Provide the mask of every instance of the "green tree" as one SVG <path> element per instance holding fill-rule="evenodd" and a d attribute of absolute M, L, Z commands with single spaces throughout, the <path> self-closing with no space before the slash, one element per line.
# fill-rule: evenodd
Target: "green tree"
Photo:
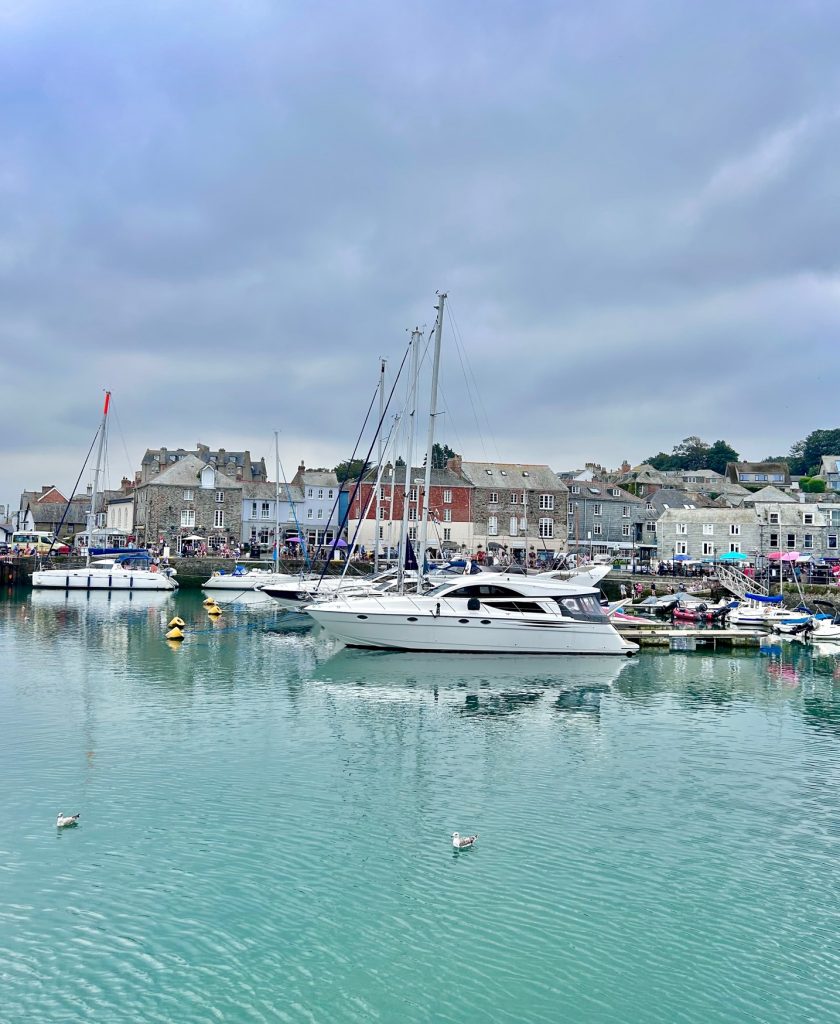
<path fill-rule="evenodd" d="M 673 456 L 679 461 L 679 469 L 693 470 L 706 468 L 709 449 L 709 445 L 696 436 L 689 436 L 673 448 Z"/>
<path fill-rule="evenodd" d="M 819 472 L 821 460 L 824 455 L 840 455 L 840 428 L 830 429 L 813 430 L 804 440 L 796 442 L 791 448 L 787 461 L 792 474 L 797 475 L 815 474 Z"/>
<path fill-rule="evenodd" d="M 361 459 L 351 459 L 340 463 L 333 469 L 340 484 L 348 479 L 357 479 L 367 468 L 369 464 Z"/>
<path fill-rule="evenodd" d="M 728 462 L 736 462 L 740 461 L 740 454 L 726 442 L 722 440 L 717 440 L 709 447 L 706 460 L 706 465 L 702 467 L 722 474 L 724 473 Z"/>
<path fill-rule="evenodd" d="M 675 470 L 680 468 L 678 461 L 673 455 L 669 455 L 663 452 L 661 452 L 656 455 L 644 460 L 645 463 L 660 471 L 664 471 Z"/>
<path fill-rule="evenodd" d="M 447 460 L 458 455 L 448 444 L 442 444 L 434 443 L 432 449 L 432 467 L 438 469 L 445 468 Z"/>

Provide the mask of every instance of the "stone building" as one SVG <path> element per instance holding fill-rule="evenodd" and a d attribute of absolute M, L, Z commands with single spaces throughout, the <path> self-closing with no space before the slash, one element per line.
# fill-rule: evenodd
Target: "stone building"
<path fill-rule="evenodd" d="M 639 546 L 647 540 L 641 530 L 643 501 L 615 484 L 597 480 L 570 482 L 567 497 L 567 542 L 569 551 L 593 557 L 597 555 L 621 555 L 632 558 L 634 552 L 642 558 Z"/>
<path fill-rule="evenodd" d="M 302 501 L 298 516 L 298 520 L 303 537 L 309 548 L 315 550 L 323 545 L 328 545 L 338 538 L 340 525 L 343 520 L 344 506 L 339 493 L 340 489 L 335 472 L 321 469 L 307 469 L 302 461 L 291 483 L 302 491 Z"/>
<path fill-rule="evenodd" d="M 473 487 L 471 498 L 472 540 L 471 546 L 476 553 L 480 547 L 492 553 L 499 551 L 519 560 L 524 560 L 532 548 L 536 554 L 566 551 L 566 533 L 568 488 L 547 465 L 480 462 L 469 462 L 455 456 L 447 461 L 447 468 Z"/>
<path fill-rule="evenodd" d="M 231 479 L 242 483 L 265 482 L 267 478 L 265 458 L 253 462 L 249 451 L 227 451 L 223 448 L 213 451 L 199 442 L 194 452 L 179 448 L 174 450 L 163 447 L 156 450 L 148 449 L 141 460 L 141 468 L 136 481 L 140 484 L 147 483 L 175 464 L 191 456 L 212 467 Z"/>
<path fill-rule="evenodd" d="M 789 489 L 791 485 L 791 479 L 788 464 L 784 462 L 731 462 L 726 465 L 725 476 L 730 483 L 739 484 L 749 489 L 756 489 L 771 484 L 782 489 Z"/>
<path fill-rule="evenodd" d="M 147 545 L 167 544 L 173 552 L 180 552 L 186 537 L 200 537 L 210 550 L 220 548 L 224 543 L 235 544 L 241 539 L 243 482 L 190 453 L 169 464 L 145 483 L 138 484 L 135 489 L 135 530 L 139 543 Z"/>
<path fill-rule="evenodd" d="M 429 504 L 429 523 L 427 531 L 427 548 L 433 557 L 445 556 L 470 551 L 473 545 L 472 484 L 449 468 L 431 470 Z M 398 548 L 403 518 L 405 487 L 405 467 L 394 467 L 389 464 L 384 469 L 380 484 L 380 516 L 379 525 L 380 551 L 391 551 Z M 352 499 L 349 506 L 348 541 L 355 537 L 357 546 L 363 546 L 369 551 L 374 549 L 376 541 L 376 502 L 374 488 L 377 474 L 373 472 L 367 476 L 356 491 L 354 481 L 347 481 L 343 487 Z M 409 474 L 408 535 L 413 545 L 417 540 L 424 502 L 425 467 L 414 467 Z"/>

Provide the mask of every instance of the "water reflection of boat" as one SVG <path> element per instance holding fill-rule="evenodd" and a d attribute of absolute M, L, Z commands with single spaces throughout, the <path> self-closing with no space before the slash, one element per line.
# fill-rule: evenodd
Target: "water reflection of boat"
<path fill-rule="evenodd" d="M 113 616 L 130 611 L 162 609 L 172 602 L 173 593 L 168 591 L 130 591 L 124 590 L 102 591 L 84 591 L 45 589 L 37 589 L 30 592 L 29 599 L 32 608 L 74 609 L 80 611 L 88 610 L 101 617 Z"/>
<path fill-rule="evenodd" d="M 326 686 L 333 692 L 367 700 L 403 702 L 428 699 L 458 705 L 467 713 L 511 713 L 538 702 L 550 701 L 560 708 L 578 708 L 590 703 L 597 708 L 597 696 L 609 690 L 624 670 L 632 669 L 630 662 L 608 656 L 574 657 L 506 656 L 478 655 L 454 658 L 447 654 L 372 651 L 342 648 L 315 668 L 310 679 Z M 561 693 L 566 695 L 565 702 L 556 702 Z"/>

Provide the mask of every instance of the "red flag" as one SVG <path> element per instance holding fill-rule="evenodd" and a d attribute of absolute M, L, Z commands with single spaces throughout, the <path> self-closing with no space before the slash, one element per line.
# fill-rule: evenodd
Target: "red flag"
<path fill-rule="evenodd" d="M 111 392 L 107 390 L 105 394 L 104 413 L 102 414 L 106 415 L 108 414 Z"/>

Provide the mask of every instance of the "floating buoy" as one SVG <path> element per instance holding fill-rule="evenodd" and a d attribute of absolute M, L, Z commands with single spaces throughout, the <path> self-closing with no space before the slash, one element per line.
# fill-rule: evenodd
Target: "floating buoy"
<path fill-rule="evenodd" d="M 177 626 L 169 630 L 165 635 L 167 640 L 175 640 L 179 641 L 184 639 L 184 634 L 182 630 Z"/>
<path fill-rule="evenodd" d="M 208 596 L 203 602 L 203 604 L 206 608 L 212 606 L 216 604 L 216 600 L 212 596 Z"/>
<path fill-rule="evenodd" d="M 171 619 L 168 624 L 168 627 L 179 627 L 180 628 L 185 626 L 184 620 L 176 616 Z"/>
<path fill-rule="evenodd" d="M 222 609 L 216 604 L 215 604 L 207 608 L 208 615 L 214 616 L 222 614 Z"/>

